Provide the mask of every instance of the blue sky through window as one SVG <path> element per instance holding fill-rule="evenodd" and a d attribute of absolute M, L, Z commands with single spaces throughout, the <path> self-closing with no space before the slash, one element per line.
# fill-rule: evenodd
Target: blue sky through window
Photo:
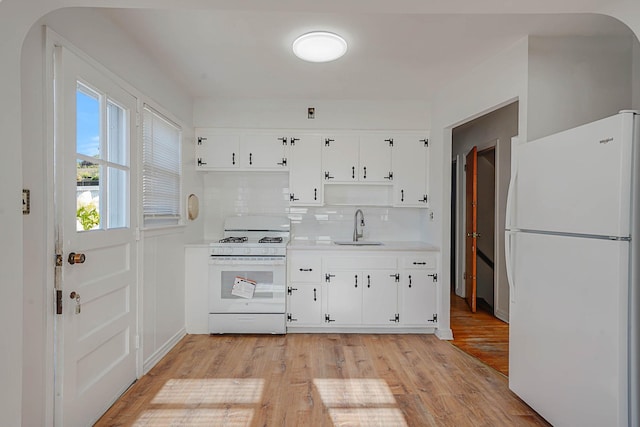
<path fill-rule="evenodd" d="M 96 96 L 92 96 L 79 88 L 76 93 L 77 123 L 77 152 L 91 157 L 98 156 L 100 152 L 100 113 L 99 98 Z"/>

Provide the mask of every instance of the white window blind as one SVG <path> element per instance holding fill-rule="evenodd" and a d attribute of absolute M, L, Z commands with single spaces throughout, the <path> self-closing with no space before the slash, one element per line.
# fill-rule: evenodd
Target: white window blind
<path fill-rule="evenodd" d="M 145 226 L 175 225 L 181 221 L 181 129 L 147 105 L 145 105 L 143 111 L 143 144 L 142 163 L 143 217 Z"/>

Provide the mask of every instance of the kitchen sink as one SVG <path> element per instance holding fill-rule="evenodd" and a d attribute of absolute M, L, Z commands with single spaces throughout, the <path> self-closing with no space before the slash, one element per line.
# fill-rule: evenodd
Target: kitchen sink
<path fill-rule="evenodd" d="M 383 245 L 383 243 L 378 241 L 372 241 L 361 240 L 357 241 L 334 241 L 334 244 L 338 245 L 357 246 L 378 246 Z"/>

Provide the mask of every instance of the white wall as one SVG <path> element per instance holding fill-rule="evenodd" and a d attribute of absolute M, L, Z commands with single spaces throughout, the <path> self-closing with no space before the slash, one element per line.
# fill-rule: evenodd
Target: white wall
<path fill-rule="evenodd" d="M 495 250 L 494 268 L 496 273 L 495 297 L 494 310 L 498 317 L 507 321 L 509 310 L 509 290 L 504 259 L 504 242 L 505 212 L 507 192 L 511 173 L 511 138 L 518 135 L 519 103 L 513 103 L 454 129 L 453 136 L 452 157 L 459 155 L 462 160 L 473 146 L 477 146 L 479 151 L 496 144 L 495 158 L 496 170 L 496 201 L 498 207 L 496 211 L 496 229 L 498 233 L 494 236 Z M 456 293 L 464 296 L 464 234 L 462 229 L 458 234 L 457 248 L 458 260 L 456 284 Z M 458 171 L 458 180 L 461 184 L 457 202 L 462 220 L 459 221 L 458 227 L 464 227 L 465 175 L 461 166 Z M 477 242 L 480 246 L 482 238 Z"/>
<path fill-rule="evenodd" d="M 442 184 L 432 186 L 433 200 L 439 200 L 434 206 L 435 221 L 428 223 L 427 235 L 436 235 L 443 255 L 441 270 L 442 276 L 441 291 L 439 297 L 442 329 L 449 329 L 450 285 L 450 260 L 447 255 L 450 251 L 450 204 L 451 186 L 452 128 L 518 100 L 518 128 L 521 135 L 526 134 L 527 123 L 526 119 L 528 67 L 528 40 L 522 39 L 495 57 L 491 58 L 455 82 L 442 89 L 434 98 L 431 137 L 433 144 L 433 157 L 430 182 Z M 497 258 L 495 267 L 499 272 L 504 270 L 504 264 Z M 508 164 L 500 170 L 510 170 Z M 497 193 L 502 194 L 503 190 L 499 188 Z M 506 145 L 510 145 L 510 141 L 506 140 Z"/>
<path fill-rule="evenodd" d="M 529 43 L 529 55 L 528 140 L 532 140 L 615 114 L 621 110 L 631 108 L 632 104 L 631 78 L 632 74 L 632 37 L 531 37 Z"/>
<path fill-rule="evenodd" d="M 194 127 L 262 128 L 321 129 L 395 129 L 422 130 L 430 128 L 430 114 L 428 101 L 373 101 L 351 100 L 266 100 L 262 99 L 218 100 L 207 98 L 199 98 L 194 101 Z M 315 107 L 316 118 L 311 120 L 307 118 L 307 107 Z"/>
<path fill-rule="evenodd" d="M 51 354 L 53 303 L 52 260 L 53 248 L 53 163 L 47 158 L 51 153 L 51 146 L 44 128 L 44 117 L 48 110 L 44 108 L 45 83 L 51 76 L 43 72 L 44 47 L 42 26 L 46 25 L 99 62 L 109 64 L 109 68 L 150 98 L 157 100 L 178 120 L 182 120 L 186 139 L 185 152 L 189 167 L 185 168 L 185 191 L 198 191 L 202 189 L 193 169 L 193 129 L 184 123 L 191 123 L 191 102 L 189 97 L 157 68 L 151 60 L 97 9 L 64 9 L 49 14 L 32 27 L 23 44 L 21 67 L 22 106 L 24 143 L 22 147 L 24 162 L 22 170 L 24 187 L 30 189 L 32 194 L 32 213 L 23 218 L 24 257 L 30 261 L 24 263 L 23 280 L 23 351 L 24 375 L 22 381 L 23 408 L 22 421 L 24 425 L 46 425 L 48 420 L 46 413 L 52 409 L 52 385 L 50 376 L 54 361 Z M 143 345 L 145 358 L 161 349 L 167 340 L 184 328 L 183 248 L 182 243 L 203 228 L 201 223 L 182 229 L 172 230 L 169 235 L 144 236 L 140 262 L 144 284 L 142 296 L 144 317 L 143 328 Z"/>
<path fill-rule="evenodd" d="M 640 43 L 637 37 L 633 42 L 633 54 L 632 75 L 633 95 L 632 104 L 632 108 L 636 110 L 640 110 Z"/>

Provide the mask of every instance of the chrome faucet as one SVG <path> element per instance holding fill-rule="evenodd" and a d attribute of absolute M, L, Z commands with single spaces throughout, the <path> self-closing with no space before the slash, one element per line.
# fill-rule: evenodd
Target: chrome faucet
<path fill-rule="evenodd" d="M 354 215 L 354 223 L 353 242 L 357 242 L 359 238 L 363 237 L 363 232 L 358 233 L 358 214 L 360 214 L 360 224 L 363 228 L 365 226 L 364 215 L 361 209 L 357 209 Z"/>

